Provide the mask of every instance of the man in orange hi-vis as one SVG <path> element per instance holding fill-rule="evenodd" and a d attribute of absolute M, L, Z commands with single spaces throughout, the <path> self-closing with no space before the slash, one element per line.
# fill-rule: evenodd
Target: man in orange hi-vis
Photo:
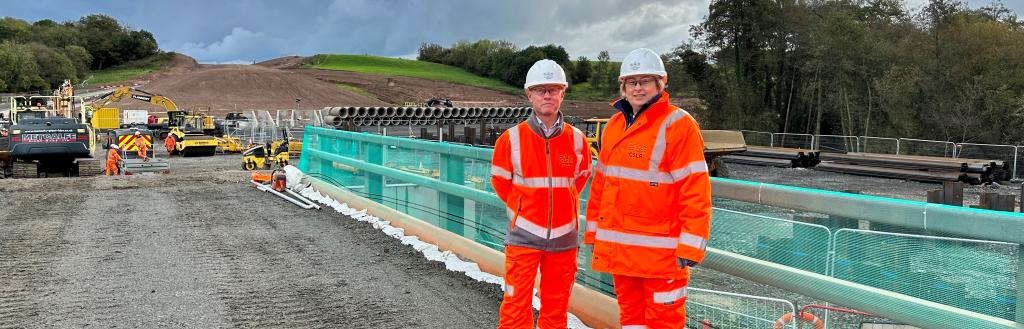
<path fill-rule="evenodd" d="M 586 214 L 585 244 L 593 244 L 592 270 L 611 273 L 620 310 L 620 323 L 624 329 L 653 328 L 685 328 L 685 305 L 690 268 L 703 260 L 709 234 L 711 207 L 710 179 L 703 155 L 703 142 L 697 122 L 685 111 L 669 103 L 669 95 L 664 90 L 668 77 L 660 57 L 649 49 L 642 48 L 633 51 L 622 61 L 619 80 L 622 98 L 610 104 L 620 112 L 612 116 L 603 132 L 600 151 L 591 186 Z"/>
<path fill-rule="evenodd" d="M 505 202 L 510 222 L 505 242 L 505 292 L 500 309 L 499 328 L 566 328 L 568 300 L 577 269 L 579 193 L 588 180 L 590 164 L 589 148 L 581 131 L 564 122 L 559 109 L 568 83 L 563 70 L 556 62 L 544 59 L 537 62 L 529 69 L 525 84 L 526 94 L 533 106 L 533 114 L 523 122 L 506 130 L 496 141 L 492 159 L 491 182 L 497 195 Z M 533 291 L 538 268 L 541 276 L 539 291 L 542 306 L 535 327 L 532 312 Z"/>
<path fill-rule="evenodd" d="M 142 135 L 138 130 L 134 134 L 135 139 L 134 142 L 136 144 L 138 157 L 144 161 L 148 161 L 149 142 L 145 139 L 146 135 Z"/>
<path fill-rule="evenodd" d="M 175 135 L 168 134 L 164 141 L 165 142 L 165 146 L 169 155 L 172 153 L 176 146 L 176 140 L 174 136 Z"/>
<path fill-rule="evenodd" d="M 119 153 L 119 146 L 116 144 L 111 144 L 109 148 L 106 163 L 105 171 L 105 175 L 109 176 L 112 175 L 117 176 L 119 173 L 118 162 L 123 160 Z"/>

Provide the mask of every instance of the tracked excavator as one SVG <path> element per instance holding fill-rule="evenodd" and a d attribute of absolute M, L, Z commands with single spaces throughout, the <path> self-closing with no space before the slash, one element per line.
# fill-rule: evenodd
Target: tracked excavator
<path fill-rule="evenodd" d="M 191 114 L 187 111 L 178 108 L 174 102 L 166 97 L 130 87 L 119 87 L 110 93 L 106 94 L 95 105 L 102 108 L 127 97 L 133 99 L 158 105 L 164 108 L 167 113 L 167 118 L 149 127 L 151 129 L 160 132 L 159 137 L 171 135 L 176 141 L 174 150 L 170 153 L 186 156 L 211 156 L 215 154 L 218 145 L 217 139 L 204 133 L 214 129 L 213 117 L 199 114 Z"/>
<path fill-rule="evenodd" d="M 10 107 L 0 121 L 0 177 L 29 178 L 55 176 L 88 176 L 100 174 L 101 161 L 95 157 L 96 152 L 94 131 L 87 122 L 83 99 L 74 95 L 73 88 L 69 80 L 65 80 L 64 84 L 50 96 L 10 96 Z"/>

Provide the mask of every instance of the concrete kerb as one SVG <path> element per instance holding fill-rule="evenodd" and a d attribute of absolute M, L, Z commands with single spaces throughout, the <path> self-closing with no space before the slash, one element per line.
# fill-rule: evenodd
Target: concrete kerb
<path fill-rule="evenodd" d="M 313 188 L 323 194 L 344 202 L 357 209 L 366 209 L 368 214 L 391 222 L 392 226 L 403 229 L 409 235 L 417 236 L 422 241 L 436 245 L 439 249 L 454 252 L 458 257 L 476 262 L 482 271 L 500 277 L 504 277 L 504 254 L 466 238 L 430 224 L 409 215 L 390 208 L 313 177 L 308 177 Z M 573 287 L 568 308 L 571 313 L 592 328 L 619 328 L 617 303 L 614 299 L 599 292 L 576 283 Z"/>

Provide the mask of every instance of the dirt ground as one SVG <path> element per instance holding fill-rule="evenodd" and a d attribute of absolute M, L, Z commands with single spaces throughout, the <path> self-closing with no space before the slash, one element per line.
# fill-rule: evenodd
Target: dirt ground
<path fill-rule="evenodd" d="M 441 263 L 427 261 L 417 252 L 367 225 L 329 210 L 303 210 L 279 198 L 251 187 L 237 154 L 210 158 L 171 158 L 173 175 L 0 180 L 0 283 L 0 328 L 53 327 L 149 328 L 154 327 L 413 328 L 483 328 L 496 326 L 501 291 L 497 286 L 474 281 L 459 273 L 447 271 Z"/>

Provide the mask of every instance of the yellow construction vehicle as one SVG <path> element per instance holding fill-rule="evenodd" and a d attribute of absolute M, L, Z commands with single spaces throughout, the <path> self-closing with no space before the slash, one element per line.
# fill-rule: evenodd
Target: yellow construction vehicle
<path fill-rule="evenodd" d="M 710 172 L 712 176 L 726 176 L 725 172 L 724 165 L 717 157 L 746 151 L 745 141 L 742 132 L 730 130 L 700 130 L 704 141 L 704 155 Z M 591 147 L 592 156 L 596 157 L 600 149 L 600 143 L 603 131 L 607 125 L 609 119 L 595 119 L 586 120 L 586 127 L 585 131 L 592 132 L 587 134 L 587 140 Z"/>
<path fill-rule="evenodd" d="M 222 153 L 239 153 L 245 151 L 245 148 L 242 144 L 240 138 L 234 136 L 224 135 L 224 136 L 215 138 L 218 144 L 217 149 Z"/>
<path fill-rule="evenodd" d="M 273 164 L 281 168 L 289 164 L 289 155 L 287 145 L 279 143 L 276 147 L 269 143 L 262 145 L 256 145 L 250 148 L 243 153 L 243 163 L 242 168 L 245 170 L 270 169 Z"/>
<path fill-rule="evenodd" d="M 172 135 L 176 141 L 175 146 L 171 153 L 186 156 L 210 156 L 214 155 L 218 145 L 217 140 L 205 134 L 205 129 L 208 121 L 211 129 L 213 125 L 212 117 L 201 115 L 191 114 L 184 110 L 179 109 L 175 103 L 167 97 L 128 87 L 120 87 L 105 95 L 93 105 L 101 111 L 109 104 L 119 101 L 127 96 L 133 99 L 158 105 L 164 108 L 167 113 L 167 119 L 159 120 L 156 125 L 149 128 L 162 132 L 160 136 Z"/>

